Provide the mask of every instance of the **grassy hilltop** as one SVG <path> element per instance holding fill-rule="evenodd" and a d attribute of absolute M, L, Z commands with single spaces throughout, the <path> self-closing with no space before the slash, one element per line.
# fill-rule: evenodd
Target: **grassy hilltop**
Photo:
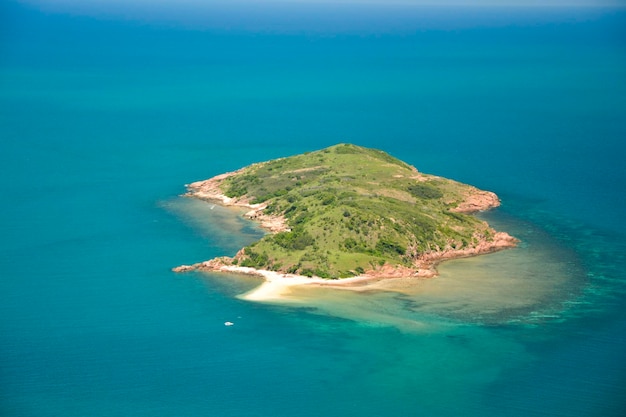
<path fill-rule="evenodd" d="M 381 151 L 348 144 L 340 144 L 322 150 L 255 164 L 223 177 L 217 183 L 219 190 L 238 204 L 261 205 L 256 209 L 263 214 L 283 218 L 288 228 L 284 231 L 267 235 L 257 242 L 241 250 L 234 258 L 226 261 L 234 265 L 333 279 L 349 277 L 391 266 L 414 267 L 429 254 L 470 249 L 493 239 L 495 232 L 485 223 L 468 214 L 461 212 L 468 196 L 484 193 L 473 187 L 450 180 L 420 173 L 413 167 Z"/>

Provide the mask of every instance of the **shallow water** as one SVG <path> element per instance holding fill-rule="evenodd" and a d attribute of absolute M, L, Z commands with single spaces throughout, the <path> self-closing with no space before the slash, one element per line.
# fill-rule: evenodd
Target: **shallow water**
<path fill-rule="evenodd" d="M 501 13 L 447 20 L 445 12 L 421 30 L 392 31 L 394 15 L 368 33 L 367 20 L 358 22 L 361 31 L 334 33 L 327 20 L 324 32 L 198 29 L 171 21 L 166 25 L 78 13 L 41 12 L 22 3 L 4 2 L 1 7 L 0 55 L 0 413 L 4 416 L 367 416 L 396 415 L 427 416 L 622 416 L 626 383 L 626 318 L 622 306 L 626 290 L 623 142 L 626 132 L 624 13 L 611 10 L 522 14 L 500 25 Z M 260 284 L 257 278 L 173 273 L 170 268 L 233 253 L 263 232 L 231 211 L 180 197 L 185 184 L 260 161 L 321 148 L 343 141 L 383 149 L 428 173 L 448 177 L 497 192 L 504 206 L 486 216 L 493 225 L 522 239 L 521 247 L 486 256 L 442 263 L 437 279 L 394 284 L 398 290 L 362 294 L 321 288 L 297 289 L 300 305 L 255 304 L 236 297 Z"/>
<path fill-rule="evenodd" d="M 438 266 L 439 275 L 432 279 L 404 278 L 390 279 L 346 289 L 314 286 L 288 287 L 280 299 L 267 300 L 262 302 L 284 305 L 297 305 L 315 312 L 381 326 L 393 326 L 406 330 L 428 328 L 427 322 L 440 319 L 475 324 L 500 325 L 515 323 L 533 324 L 564 319 L 562 315 L 583 296 L 583 290 L 588 281 L 576 253 L 560 245 L 545 232 L 530 224 L 501 216 L 493 216 L 498 229 L 512 233 L 521 240 L 518 247 L 483 256 L 446 261 Z M 177 204 L 188 208 L 179 212 L 191 225 L 202 225 L 203 229 L 212 231 L 214 238 L 218 241 L 229 235 L 232 242 L 255 241 L 260 235 L 247 235 L 242 231 L 251 229 L 241 225 L 247 223 L 236 210 L 221 207 L 221 214 L 214 213 L 216 206 L 210 203 L 186 200 Z M 228 294 L 242 295 L 262 284 L 262 279 L 234 274 L 207 273 L 212 284 L 226 288 Z M 481 216 L 489 220 L 489 214 Z"/>

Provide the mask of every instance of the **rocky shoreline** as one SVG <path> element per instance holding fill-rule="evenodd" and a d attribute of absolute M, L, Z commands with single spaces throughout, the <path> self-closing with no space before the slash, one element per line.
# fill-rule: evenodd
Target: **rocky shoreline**
<path fill-rule="evenodd" d="M 283 216 L 267 215 L 262 211 L 268 206 L 265 204 L 251 204 L 250 201 L 244 198 L 240 199 L 230 198 L 222 193 L 220 186 L 223 180 L 242 171 L 240 170 L 218 175 L 207 180 L 198 181 L 186 185 L 188 191 L 182 196 L 201 199 L 206 201 L 215 202 L 225 206 L 235 206 L 251 209 L 243 216 L 259 223 L 261 227 L 272 233 L 276 233 L 289 230 L 286 220 Z"/>
<path fill-rule="evenodd" d="M 434 251 L 421 255 L 415 262 L 413 267 L 385 265 L 367 271 L 356 277 L 332 280 L 315 277 L 309 277 L 266 270 L 237 266 L 234 260 L 238 257 L 221 257 L 190 265 L 182 265 L 171 269 L 178 273 L 196 271 L 236 273 L 260 276 L 266 278 L 270 275 L 276 278 L 295 279 L 305 279 L 312 283 L 335 286 L 350 285 L 354 284 L 355 280 L 359 282 L 392 278 L 410 277 L 421 278 L 434 278 L 438 273 L 436 268 L 439 263 L 448 260 L 482 255 L 517 246 L 518 240 L 504 232 L 498 232 L 492 241 L 481 241 L 476 247 L 463 249 L 447 249 L 440 251 Z"/>
<path fill-rule="evenodd" d="M 476 256 L 514 247 L 519 243 L 517 239 L 504 232 L 496 232 L 493 237 L 476 236 L 477 244 L 472 247 L 459 249 L 450 247 L 444 248 L 436 248 L 426 253 L 421 254 L 416 258 L 412 267 L 387 264 L 367 271 L 356 277 L 337 279 L 325 279 L 317 277 L 309 277 L 247 267 L 238 266 L 236 261 L 240 253 L 232 257 L 222 257 L 190 265 L 183 265 L 173 268 L 173 272 L 201 271 L 235 273 L 260 276 L 267 280 L 281 280 L 291 284 L 310 284 L 330 286 L 352 286 L 387 278 L 413 277 L 418 278 L 430 278 L 437 275 L 437 264 L 446 260 Z M 225 206 L 237 206 L 251 209 L 243 216 L 257 222 L 271 234 L 289 230 L 286 220 L 283 216 L 268 215 L 263 212 L 266 204 L 252 204 L 245 198 L 238 199 L 228 197 L 221 192 L 220 185 L 223 180 L 240 172 L 240 170 L 213 177 L 207 180 L 199 181 L 187 185 L 187 192 L 184 196 L 218 203 Z M 469 213 L 488 210 L 500 206 L 500 201 L 495 193 L 476 189 L 472 187 L 461 204 L 451 211 Z"/>

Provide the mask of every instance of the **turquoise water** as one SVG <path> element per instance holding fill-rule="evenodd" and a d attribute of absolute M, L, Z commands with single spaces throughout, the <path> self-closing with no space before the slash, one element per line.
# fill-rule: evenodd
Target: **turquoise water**
<path fill-rule="evenodd" d="M 533 12 L 498 25 L 498 14 L 442 15 L 423 30 L 411 30 L 408 17 L 388 15 L 370 32 L 365 18 L 334 33 L 331 28 L 294 31 L 209 28 L 59 13 L 8 3 L 2 7 L 0 54 L 0 295 L 0 409 L 2 416 L 365 416 L 396 415 L 425 416 L 623 416 L 626 381 L 625 249 L 626 219 L 624 215 L 626 111 L 626 15 L 615 10 Z M 231 212 L 178 197 L 185 184 L 266 159 L 312 150 L 344 141 L 383 149 L 426 172 L 453 178 L 500 194 L 504 205 L 485 218 L 523 240 L 519 249 L 442 265 L 440 278 L 405 287 L 402 292 L 345 293 L 319 290 L 298 295 L 307 301 L 293 306 L 250 303 L 236 297 L 259 283 L 251 278 L 173 274 L 170 267 L 230 254 L 263 233 Z"/>

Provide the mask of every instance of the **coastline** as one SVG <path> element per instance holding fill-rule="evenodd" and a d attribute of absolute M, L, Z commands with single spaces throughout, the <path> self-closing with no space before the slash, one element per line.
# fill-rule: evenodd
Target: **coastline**
<path fill-rule="evenodd" d="M 346 290 L 357 291 L 364 291 L 372 289 L 372 285 L 381 280 L 399 278 L 428 279 L 438 276 L 437 267 L 439 263 L 449 260 L 478 256 L 517 246 L 517 240 L 504 232 L 498 232 L 500 239 L 496 245 L 485 246 L 480 249 L 476 248 L 455 251 L 435 252 L 426 255 L 422 260 L 418 261 L 420 267 L 414 268 L 386 265 L 358 276 L 339 279 L 326 279 L 318 277 L 310 277 L 242 266 L 232 264 L 233 258 L 227 257 L 222 257 L 190 265 L 183 265 L 173 268 L 174 272 L 180 273 L 196 271 L 239 274 L 257 276 L 263 280 L 262 284 L 247 293 L 241 295 L 240 298 L 251 301 L 278 301 L 285 302 L 292 286 L 306 286 L 329 287 Z"/>
<path fill-rule="evenodd" d="M 339 279 L 327 279 L 239 266 L 232 262 L 238 257 L 221 257 L 190 265 L 182 265 L 171 269 L 178 273 L 196 271 L 240 274 L 257 276 L 263 279 L 263 283 L 256 288 L 240 296 L 240 298 L 252 301 L 286 301 L 292 286 L 321 286 L 354 291 L 363 291 L 371 288 L 372 284 L 385 279 L 404 278 L 426 279 L 438 276 L 437 265 L 443 261 L 482 255 L 517 246 L 518 240 L 505 232 L 496 232 L 490 241 L 483 239 L 474 247 L 462 249 L 447 248 L 434 250 L 419 256 L 412 267 L 385 265 L 369 270 L 358 276 Z M 264 214 L 265 204 L 252 204 L 246 199 L 230 198 L 222 193 L 220 185 L 223 180 L 242 171 L 238 170 L 186 185 L 187 191 L 183 196 L 213 202 L 225 206 L 234 206 L 251 209 L 243 216 L 256 222 L 271 234 L 290 230 L 284 217 Z M 453 211 L 468 213 L 488 210 L 500 206 L 500 201 L 495 193 L 476 189 L 472 187 L 464 202 Z"/>
<path fill-rule="evenodd" d="M 292 286 L 302 286 L 330 287 L 340 289 L 356 291 L 364 291 L 369 290 L 372 284 L 384 279 L 405 277 L 410 276 L 399 271 L 395 274 L 379 275 L 366 273 L 358 276 L 340 279 L 326 279 L 318 277 L 310 277 L 294 274 L 288 274 L 267 270 L 226 264 L 230 258 L 225 257 L 190 265 L 182 265 L 173 269 L 174 272 L 189 272 L 193 271 L 227 273 L 257 276 L 263 280 L 259 286 L 239 296 L 239 298 L 251 301 L 259 301 L 263 302 L 274 301 L 286 302 Z M 419 278 L 427 278 L 435 275 L 420 275 L 413 272 L 412 277 Z"/>
<path fill-rule="evenodd" d="M 290 230 L 286 223 L 286 219 L 282 216 L 267 215 L 262 211 L 268 206 L 265 204 L 253 204 L 246 199 L 241 199 L 231 198 L 223 194 L 219 186 L 224 179 L 237 174 L 243 170 L 243 169 L 218 175 L 207 180 L 197 181 L 186 185 L 188 191 L 183 196 L 217 203 L 224 206 L 233 206 L 251 209 L 243 216 L 259 223 L 261 227 L 271 233 L 276 233 Z"/>

